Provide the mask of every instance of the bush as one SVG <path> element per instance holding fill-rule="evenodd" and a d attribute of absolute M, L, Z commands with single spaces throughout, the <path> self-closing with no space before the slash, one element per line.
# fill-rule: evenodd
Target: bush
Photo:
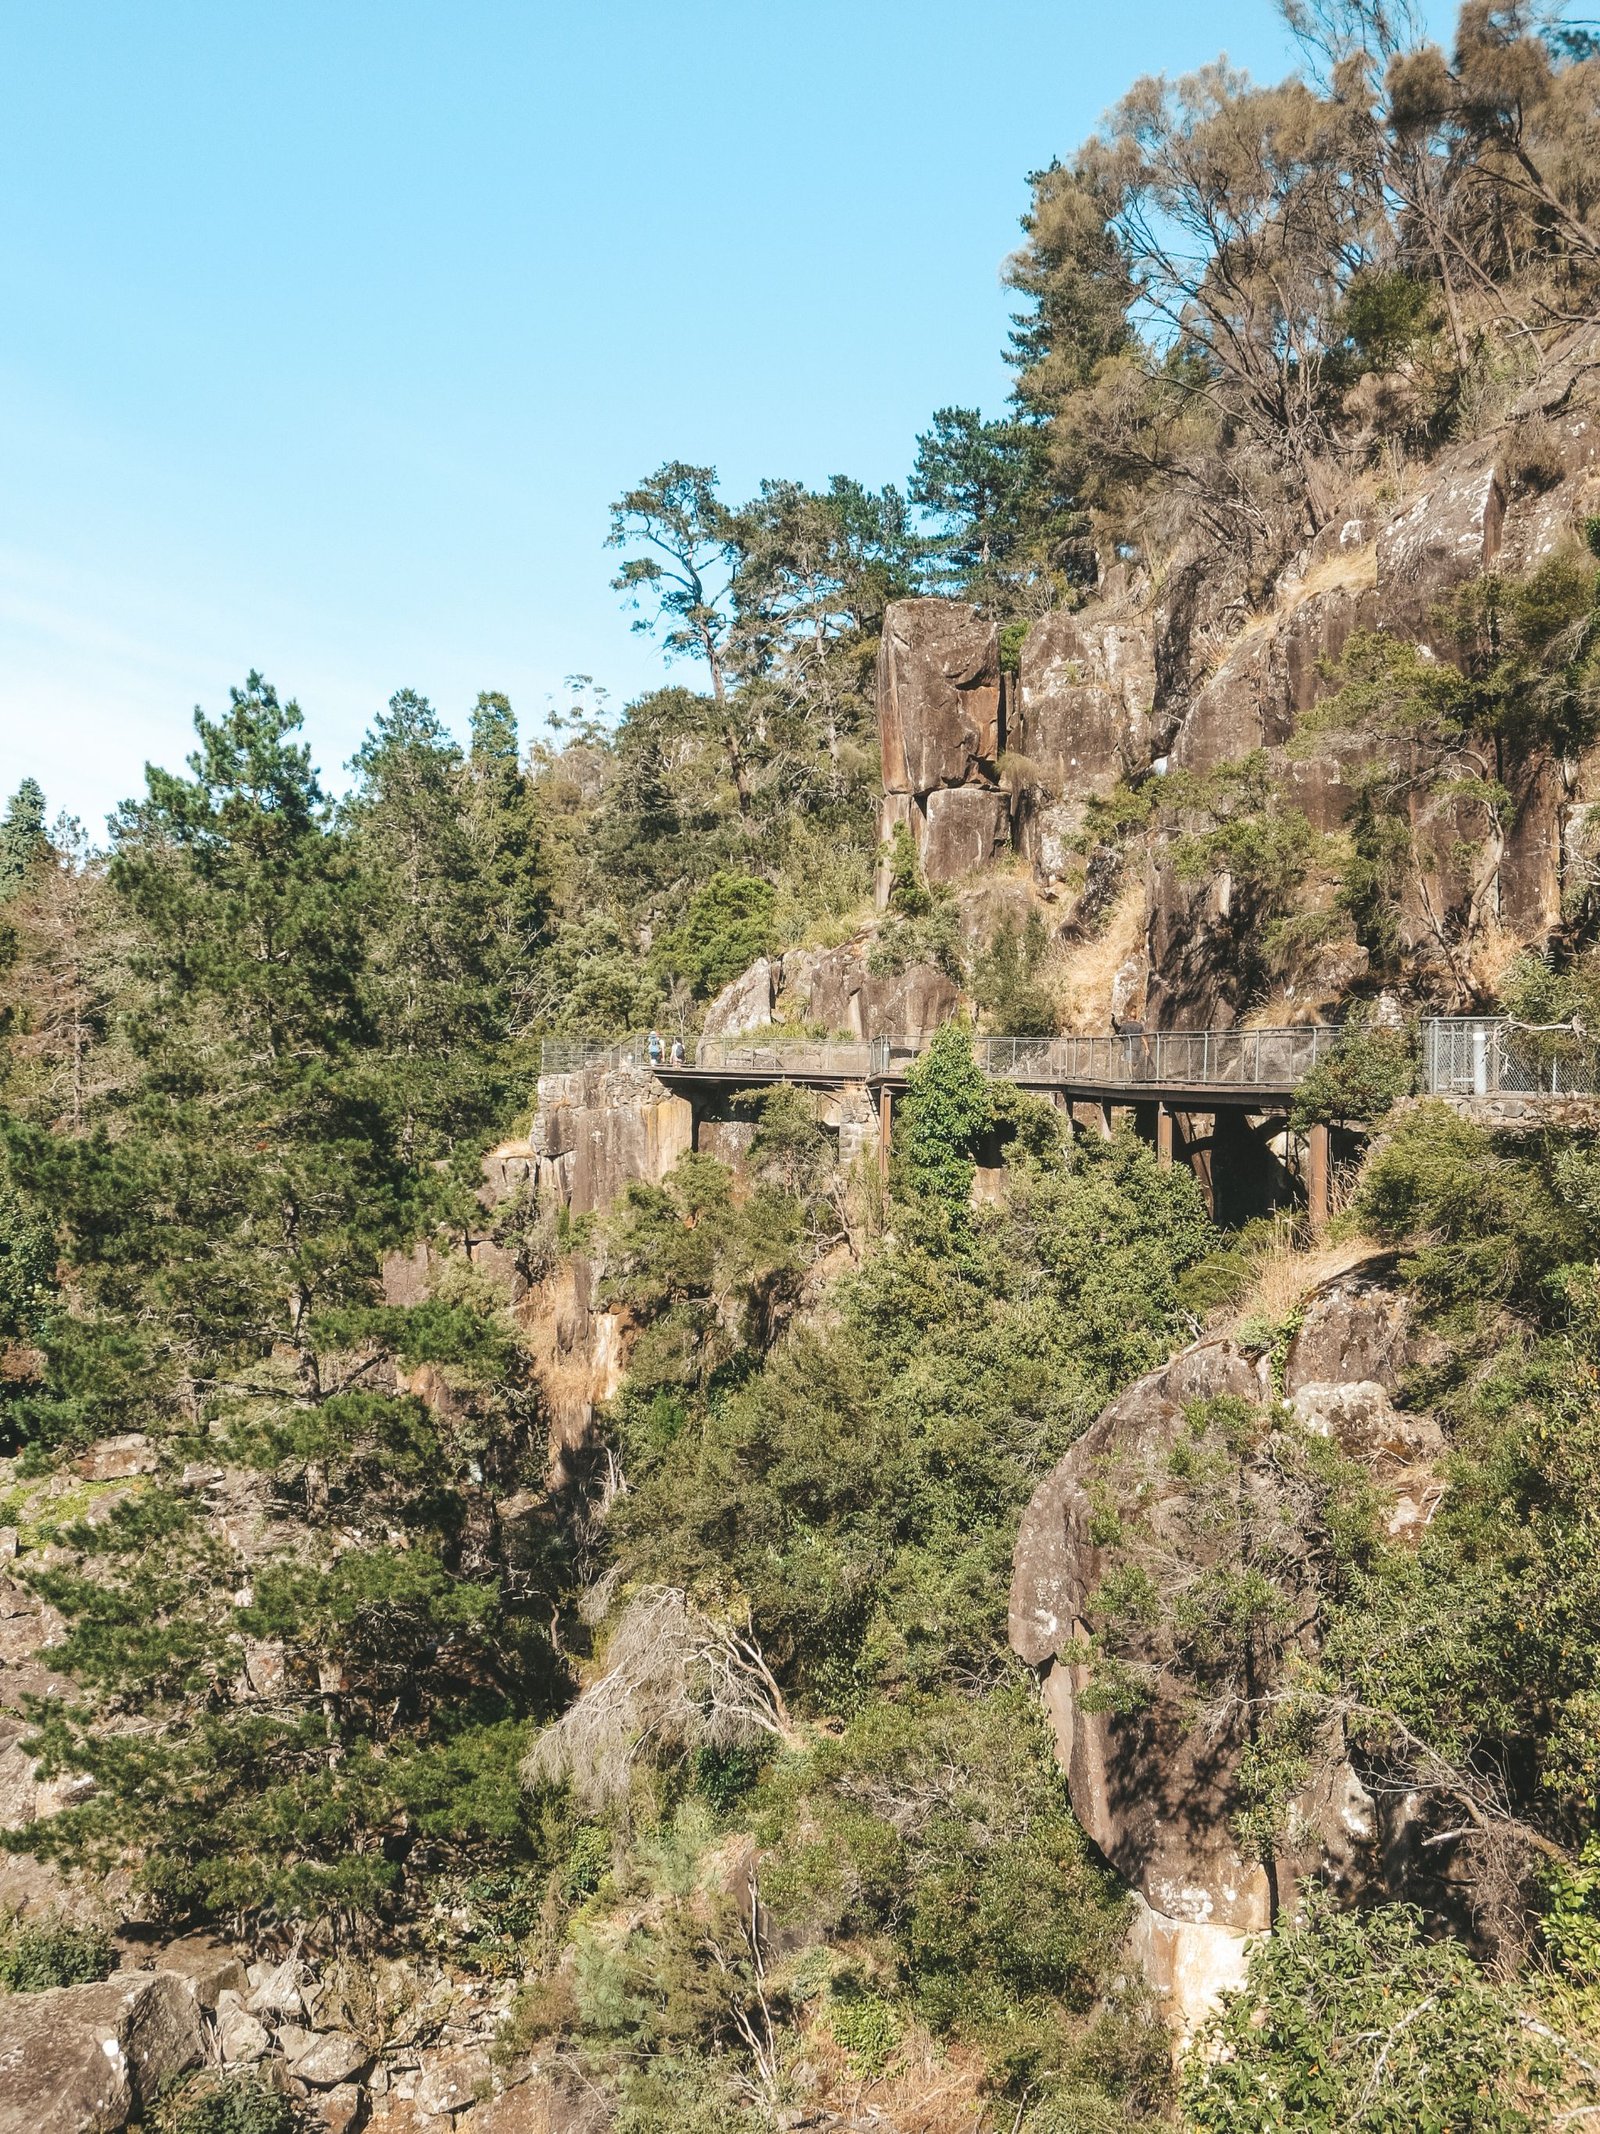
<path fill-rule="evenodd" d="M 693 896 L 684 920 L 671 937 L 669 951 L 683 977 L 701 998 L 714 994 L 774 947 L 774 916 L 777 893 L 772 882 L 721 870 Z"/>
<path fill-rule="evenodd" d="M 1264 2127 L 1295 2128 L 1299 2134 L 1404 2134 L 1423 2127 L 1435 2134 L 1523 2134 L 1550 2121 L 1544 2100 L 1560 2072 L 1552 2048 L 1525 2026 L 1510 1991 L 1481 1972 L 1460 1943 L 1425 1940 L 1421 1917 L 1408 1907 L 1382 1906 L 1361 1914 L 1342 1913 L 1313 1892 L 1301 1927 L 1277 1931 L 1251 1955 L 1247 1984 L 1210 2021 L 1185 2065 L 1182 2089 L 1185 2124 L 1197 2134 L 1259 2134 Z"/>
<path fill-rule="evenodd" d="M 294 2106 L 253 2071 L 199 2074 L 167 2097 L 159 2107 L 154 2122 L 159 2134 L 293 2134 L 298 2122 Z"/>
<path fill-rule="evenodd" d="M 107 1934 L 97 1929 L 78 1926 L 58 1917 L 23 1923 L 14 1920 L 0 1943 L 0 1985 L 13 1992 L 31 1992 L 94 1982 L 107 1977 L 113 1967 L 113 1951 Z"/>
<path fill-rule="evenodd" d="M 1318 1124 L 1371 1124 L 1386 1114 L 1398 1100 L 1415 1092 L 1417 1069 L 1412 1034 L 1399 1028 L 1352 1028 L 1329 1058 L 1318 1063 L 1301 1082 L 1291 1108 L 1290 1123 L 1296 1133 Z"/>

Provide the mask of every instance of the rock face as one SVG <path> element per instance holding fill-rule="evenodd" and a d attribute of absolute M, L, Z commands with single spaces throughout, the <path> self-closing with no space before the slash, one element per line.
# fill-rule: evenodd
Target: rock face
<path fill-rule="evenodd" d="M 1432 487 L 1382 528 L 1377 545 L 1378 622 L 1383 629 L 1429 643 L 1432 608 L 1457 586 L 1492 566 L 1498 553 L 1506 505 L 1505 494 L 1494 459 L 1445 470 Z"/>
<path fill-rule="evenodd" d="M 1336 1886 L 1356 1887 L 1380 1873 L 1377 1811 L 1335 1742 L 1326 1743 L 1292 1809 L 1290 1847 L 1268 1865 L 1242 1852 L 1230 1826 L 1240 1806 L 1239 1766 L 1247 1745 L 1244 1717 L 1224 1711 L 1197 1725 L 1189 1685 L 1159 1671 L 1140 1710 L 1128 1716 L 1086 1707 L 1088 1641 L 1102 1626 L 1100 1587 L 1117 1560 L 1106 1514 L 1136 1518 L 1152 1549 L 1191 1573 L 1203 1570 L 1214 1552 L 1214 1532 L 1179 1479 L 1193 1404 L 1226 1395 L 1259 1409 L 1271 1395 L 1265 1366 L 1225 1339 L 1198 1342 L 1118 1396 L 1036 1491 L 1018 1533 L 1010 1607 L 1010 1642 L 1036 1668 L 1075 1809 L 1087 1833 L 1142 1901 L 1136 1940 L 1176 2030 L 1186 2032 L 1242 1972 L 1247 1938 L 1267 1928 L 1299 1878 L 1314 1871 Z M 1401 1415 L 1391 1396 L 1406 1354 L 1405 1310 L 1371 1269 L 1342 1279 L 1313 1298 L 1289 1359 L 1287 1380 L 1293 1411 L 1303 1427 L 1336 1437 L 1345 1453 L 1367 1466 L 1390 1499 L 1394 1533 L 1413 1532 L 1437 1500 L 1440 1433 L 1429 1418 Z M 1266 1465 L 1248 1472 L 1247 1493 L 1268 1513 L 1276 1484 Z"/>
<path fill-rule="evenodd" d="M 934 598 L 893 602 L 886 611 L 878 662 L 878 702 L 884 802 L 879 831 L 886 842 L 901 825 L 910 831 L 928 881 L 948 882 L 990 862 L 1010 841 L 1009 807 L 998 782 L 998 762 L 1003 744 L 1003 685 L 996 627 L 967 605 Z M 887 876 L 879 882 L 880 904 L 887 895 Z"/>
<path fill-rule="evenodd" d="M 884 1038 L 919 1046 L 954 1013 L 960 999 L 959 989 L 944 971 L 930 964 L 915 964 L 899 974 L 875 976 L 857 947 L 848 945 L 828 951 L 794 951 L 783 959 L 784 1000 L 796 1019 L 812 1023 L 835 1035 L 865 1039 Z"/>
<path fill-rule="evenodd" d="M 879 654 L 878 684 L 883 782 L 886 793 L 925 796 L 941 788 L 969 784 L 993 784 L 1001 745 L 1001 679 L 996 629 L 974 609 L 936 597 L 892 602 L 886 610 Z"/>
<path fill-rule="evenodd" d="M 761 958 L 717 994 L 707 1008 L 702 1026 L 705 1036 L 730 1036 L 743 1034 L 769 1026 L 773 1018 L 773 1009 L 782 974 L 782 959 Z"/>
<path fill-rule="evenodd" d="M 1461 587 L 1486 572 L 1524 573 L 1572 542 L 1600 505 L 1600 327 L 1577 325 L 1496 429 L 1440 454 L 1399 502 L 1356 501 L 1281 569 L 1269 595 L 1192 538 L 1163 560 L 1158 582 L 1119 564 L 1087 608 L 1046 614 L 1027 631 L 1015 680 L 999 674 L 988 628 L 970 607 L 927 600 L 898 603 L 884 638 L 879 677 L 884 786 L 881 834 L 909 828 L 931 882 L 956 881 L 1017 853 L 1068 939 L 1091 940 L 1102 907 L 1085 897 L 1084 807 L 1125 776 L 1171 769 L 1201 777 L 1265 750 L 1278 788 L 1319 837 L 1342 837 L 1376 743 L 1359 735 L 1307 729 L 1308 717 L 1339 684 L 1339 664 L 1357 633 L 1385 632 L 1439 659 L 1459 656 L 1436 611 Z M 1498 849 L 1487 850 L 1482 807 L 1430 788 L 1425 766 L 1395 764 L 1397 783 L 1412 785 L 1412 864 L 1399 913 L 1401 951 L 1455 998 L 1463 987 L 1458 943 L 1470 927 L 1542 949 L 1562 920 L 1563 885 L 1592 880 L 1582 827 L 1600 800 L 1600 750 L 1576 765 L 1537 753 L 1496 767 L 1513 800 Z M 1123 990 L 1144 998 L 1146 1019 L 1173 1028 L 1230 1020 L 1245 1009 L 1223 882 L 1211 904 L 1172 881 L 1152 840 L 1144 977 Z M 1363 975 L 1350 926 L 1335 914 L 1329 969 L 1309 974 L 1283 1012 L 1309 1014 Z M 1331 911 L 1333 854 L 1324 848 L 1312 860 L 1318 909 Z"/>
<path fill-rule="evenodd" d="M 0 2134 L 113 2134 L 137 2111 L 149 2109 L 173 2078 L 201 2062 L 204 2053 L 197 2001 L 189 1981 L 168 1974 L 129 1972 L 89 1985 L 0 1997 Z"/>
<path fill-rule="evenodd" d="M 1071 800 L 1108 793 L 1120 777 L 1147 767 L 1151 757 L 1152 715 L 1156 689 L 1154 626 L 1148 613 L 1116 609 L 1052 612 L 1031 627 L 1022 647 L 1018 713 L 1007 736 L 1007 747 L 1038 768 L 1058 797 Z"/>
<path fill-rule="evenodd" d="M 692 1144 L 692 1112 L 688 1101 L 672 1094 L 645 1068 L 597 1066 L 539 1077 L 538 1104 L 531 1144 L 540 1201 L 563 1204 L 576 1214 L 590 1212 L 609 1204 L 630 1182 L 660 1182 Z"/>

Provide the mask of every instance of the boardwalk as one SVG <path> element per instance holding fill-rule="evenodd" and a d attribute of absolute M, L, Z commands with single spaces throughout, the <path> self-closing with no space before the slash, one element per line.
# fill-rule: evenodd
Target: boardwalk
<path fill-rule="evenodd" d="M 1076 1125 L 1110 1136 L 1119 1111 L 1153 1142 L 1163 1164 L 1181 1157 L 1195 1170 L 1215 1210 L 1219 1193 L 1242 1205 L 1268 1142 L 1281 1151 L 1280 1167 L 1318 1225 L 1329 1212 L 1330 1129 L 1313 1124 L 1301 1138 L 1287 1134 L 1289 1106 L 1304 1077 L 1338 1051 L 1345 1033 L 1334 1025 L 1306 1025 L 1286 1028 L 1084 1034 L 1042 1038 L 983 1037 L 975 1040 L 976 1058 L 987 1074 L 1039 1093 L 1072 1113 Z M 867 1091 L 877 1114 L 879 1162 L 887 1168 L 896 1102 L 919 1055 L 919 1047 L 886 1039 L 839 1040 L 756 1034 L 682 1039 L 682 1058 L 651 1062 L 644 1037 L 607 1045 L 547 1039 L 542 1049 L 541 1072 L 560 1075 L 592 1068 L 645 1068 L 690 1103 L 697 1123 L 729 1092 L 787 1082 L 825 1091 Z M 1600 1047 L 1572 1025 L 1534 1029 L 1503 1018 L 1429 1018 L 1418 1034 L 1418 1083 L 1424 1092 L 1458 1099 L 1509 1094 L 1537 1098 L 1600 1090 Z"/>
<path fill-rule="evenodd" d="M 1029 1088 L 1092 1100 L 1110 1096 L 1147 1102 L 1184 1100 L 1258 1108 L 1262 1101 L 1287 1099 L 1314 1065 L 1333 1051 L 1342 1033 L 1329 1025 L 1296 1028 L 1061 1036 L 1053 1038 L 982 1037 L 975 1041 L 976 1056 L 985 1073 Z M 919 1048 L 889 1040 L 828 1040 L 756 1035 L 685 1039 L 682 1061 L 664 1060 L 653 1068 L 662 1080 L 756 1085 L 784 1080 L 825 1088 L 851 1084 L 903 1086 Z M 645 1040 L 633 1039 L 612 1046 L 545 1042 L 541 1065 L 544 1073 L 572 1072 L 588 1066 L 649 1066 Z"/>

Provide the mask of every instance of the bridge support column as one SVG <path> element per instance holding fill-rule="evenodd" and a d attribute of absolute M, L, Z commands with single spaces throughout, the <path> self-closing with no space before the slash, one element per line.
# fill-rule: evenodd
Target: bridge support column
<path fill-rule="evenodd" d="M 1210 1117 L 1210 1132 L 1202 1134 L 1200 1125 L 1209 1115 L 1189 1113 L 1183 1119 L 1185 1151 L 1190 1168 L 1204 1195 L 1208 1211 L 1215 1216 L 1215 1170 L 1214 1166 L 1215 1116 Z"/>
<path fill-rule="evenodd" d="M 1329 1129 L 1324 1123 L 1310 1127 L 1308 1139 L 1307 1184 L 1308 1211 L 1311 1228 L 1319 1232 L 1328 1222 L 1330 1209 L 1329 1186 Z"/>
<path fill-rule="evenodd" d="M 1173 1164 L 1174 1146 L 1174 1121 L 1172 1111 L 1164 1101 L 1156 1104 L 1156 1149 L 1158 1164 L 1165 1168 Z"/>
<path fill-rule="evenodd" d="M 888 1179 L 892 1136 L 892 1091 L 886 1086 L 879 1091 L 879 1174 L 881 1183 L 886 1184 Z"/>
<path fill-rule="evenodd" d="M 1108 1141 L 1114 1138 L 1113 1104 L 1107 1099 L 1101 1101 L 1098 1107 L 1099 1119 L 1099 1132 L 1102 1139 Z"/>

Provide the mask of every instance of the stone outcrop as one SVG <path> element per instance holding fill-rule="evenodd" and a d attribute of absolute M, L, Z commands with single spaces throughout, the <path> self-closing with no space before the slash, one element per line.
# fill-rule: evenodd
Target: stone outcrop
<path fill-rule="evenodd" d="M 1017 712 L 1006 738 L 1008 752 L 1026 759 L 1057 797 L 1072 800 L 1107 794 L 1121 777 L 1148 767 L 1152 752 L 1152 716 L 1156 690 L 1154 627 L 1149 614 L 1130 608 L 1091 607 L 1075 613 L 1058 609 L 1030 628 L 1021 653 Z"/>
<path fill-rule="evenodd" d="M 937 790 L 926 797 L 920 829 L 921 858 L 926 879 L 936 883 L 952 882 L 993 863 L 1009 848 L 1011 828 L 1010 804 L 1006 795 L 996 789 L 970 785 Z"/>
<path fill-rule="evenodd" d="M 884 801 L 879 832 L 886 843 L 900 826 L 909 830 L 928 881 L 947 882 L 991 862 L 1010 842 L 1009 804 L 999 787 L 998 764 L 1004 741 L 1004 690 L 996 628 L 972 607 L 932 597 L 893 602 L 886 611 L 878 659 L 878 709 Z M 887 877 L 879 877 L 880 904 L 887 895 Z"/>
<path fill-rule="evenodd" d="M 1302 1876 L 1314 1872 L 1336 1887 L 1356 1888 L 1382 1874 L 1379 1814 L 1335 1741 L 1324 1745 L 1292 1810 L 1289 1847 L 1268 1866 L 1242 1852 L 1230 1826 L 1240 1804 L 1237 1773 L 1247 1740 L 1242 1716 L 1224 1711 L 1197 1726 L 1188 1685 L 1160 1675 L 1142 1709 L 1131 1717 L 1086 1706 L 1089 1642 L 1101 1627 L 1098 1592 L 1114 1562 L 1106 1512 L 1137 1516 L 1153 1547 L 1192 1571 L 1204 1569 L 1216 1539 L 1175 1474 L 1192 1404 L 1226 1395 L 1260 1408 L 1272 1398 L 1266 1364 L 1226 1339 L 1197 1342 L 1119 1395 L 1035 1492 L 1018 1533 L 1010 1607 L 1012 1649 L 1036 1668 L 1075 1810 L 1089 1836 L 1142 1900 L 1135 1938 L 1176 2029 L 1186 2031 L 1242 1972 L 1248 1937 L 1267 1928 Z M 1394 1403 L 1409 1340 L 1405 1308 L 1384 1285 L 1381 1267 L 1367 1267 L 1330 1285 L 1311 1300 L 1285 1368 L 1291 1413 L 1303 1428 L 1331 1436 L 1371 1472 L 1391 1507 L 1390 1530 L 1402 1538 L 1419 1530 L 1438 1500 L 1441 1435 L 1430 1418 L 1406 1415 Z M 1246 1485 L 1267 1510 L 1277 1484 L 1265 1463 Z"/>
<path fill-rule="evenodd" d="M 686 1099 L 673 1094 L 645 1067 L 593 1065 L 568 1073 L 541 1075 L 538 1085 L 538 1107 L 529 1146 L 540 1202 L 564 1205 L 576 1215 L 609 1205 L 630 1182 L 660 1182 L 692 1144 L 692 1110 Z"/>
<path fill-rule="evenodd" d="M 1466 464 L 1442 468 L 1430 488 L 1384 526 L 1377 542 L 1377 620 L 1380 628 L 1425 643 L 1433 641 L 1432 609 L 1458 586 L 1492 566 L 1498 554 L 1507 500 L 1494 458 L 1479 456 Z"/>
<path fill-rule="evenodd" d="M 1361 734 L 1307 731 L 1308 718 L 1339 683 L 1339 663 L 1356 633 L 1382 631 L 1444 660 L 1459 656 L 1437 613 L 1457 590 L 1488 571 L 1523 574 L 1570 542 L 1600 506 L 1600 327 L 1576 326 L 1496 428 L 1447 451 L 1412 476 L 1408 493 L 1383 510 L 1371 496 L 1328 524 L 1279 573 L 1268 595 L 1193 537 L 1165 560 L 1156 585 L 1143 570 L 1116 565 L 1088 606 L 1045 614 L 1024 637 L 1017 676 L 1000 676 L 987 627 L 970 607 L 925 600 L 897 604 L 879 665 L 885 838 L 900 824 L 911 831 L 931 882 L 953 881 L 1020 854 L 1057 927 L 1091 936 L 1099 905 L 1076 909 L 1086 891 L 1085 804 L 1125 776 L 1170 769 L 1201 776 L 1262 749 L 1284 798 L 1320 836 L 1341 837 L 1375 745 Z M 1593 880 L 1589 814 L 1600 801 L 1600 752 L 1576 765 L 1537 755 L 1497 766 L 1514 804 L 1475 880 L 1472 847 L 1485 848 L 1483 808 L 1413 778 L 1413 866 L 1399 913 L 1402 951 L 1422 969 L 1446 967 L 1452 995 L 1464 983 L 1457 945 L 1469 924 L 1541 948 L 1562 922 L 1564 889 Z M 1147 977 L 1125 991 L 1145 997 L 1147 1018 L 1175 1027 L 1231 1018 L 1240 1008 L 1226 883 L 1212 895 L 1175 882 L 1155 847 L 1148 849 Z M 1346 925 L 1321 969 L 1307 972 L 1287 1013 L 1314 1012 L 1364 974 Z"/>
<path fill-rule="evenodd" d="M 835 949 L 793 951 L 783 959 L 783 1004 L 791 1019 L 814 1025 L 835 1036 L 863 1039 L 886 1038 L 908 1044 L 921 1044 L 953 1013 L 960 1000 L 959 990 L 946 972 L 930 964 L 914 964 L 901 973 L 875 975 L 870 968 L 862 945 L 850 944 Z"/>
<path fill-rule="evenodd" d="M 770 1025 L 782 975 L 782 960 L 762 957 L 721 990 L 708 1005 L 701 1025 L 705 1036 L 732 1036 L 745 1034 Z"/>
<path fill-rule="evenodd" d="M 1001 742 L 1001 677 L 996 629 L 974 609 L 941 598 L 894 601 L 886 610 L 879 651 L 878 688 L 883 785 L 886 793 L 925 796 L 943 787 L 994 783 Z"/>
<path fill-rule="evenodd" d="M 96 1984 L 0 1996 L 0 2134 L 112 2134 L 136 2114 L 153 2108 L 162 2091 L 179 2075 L 200 2064 L 205 2054 L 198 2004 L 190 1981 L 166 1973 L 122 1972 Z"/>

